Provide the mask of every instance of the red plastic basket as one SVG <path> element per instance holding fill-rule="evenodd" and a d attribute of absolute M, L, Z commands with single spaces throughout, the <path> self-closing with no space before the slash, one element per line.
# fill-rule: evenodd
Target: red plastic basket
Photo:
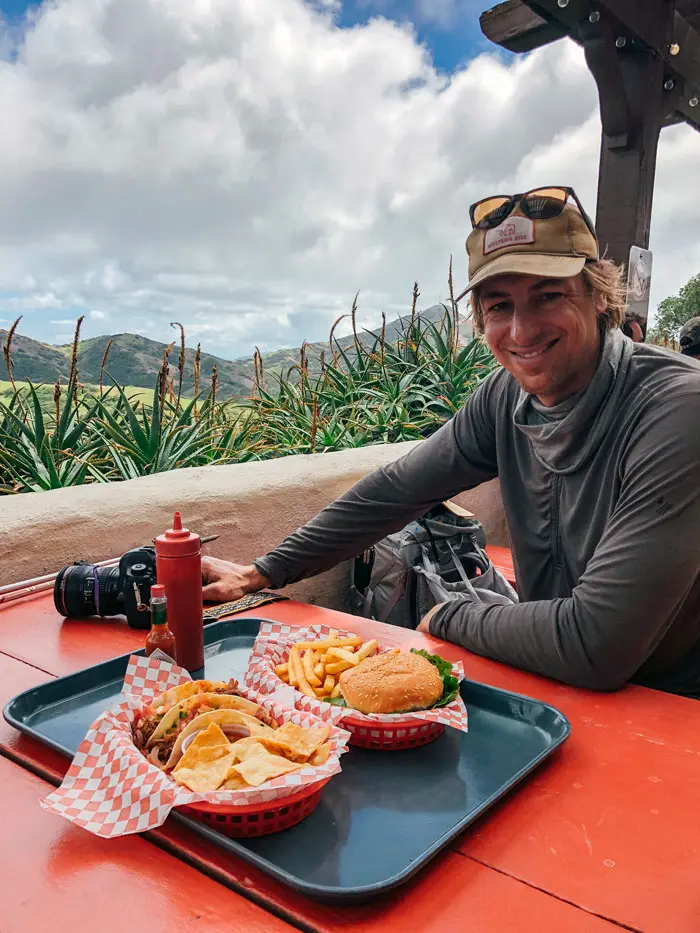
<path fill-rule="evenodd" d="M 437 739 L 445 730 L 445 724 L 420 719 L 416 717 L 403 717 L 388 723 L 368 721 L 349 716 L 342 720 L 341 727 L 349 732 L 351 736 L 348 745 L 377 750 L 401 750 L 423 746 Z"/>
<path fill-rule="evenodd" d="M 179 808 L 185 814 L 200 820 L 212 828 L 231 838 L 254 837 L 278 832 L 298 824 L 314 810 L 319 802 L 322 790 L 328 780 L 324 780 L 301 789 L 293 795 L 275 800 L 263 805 L 257 804 L 249 806 L 233 806 L 218 804 L 198 803 Z"/>

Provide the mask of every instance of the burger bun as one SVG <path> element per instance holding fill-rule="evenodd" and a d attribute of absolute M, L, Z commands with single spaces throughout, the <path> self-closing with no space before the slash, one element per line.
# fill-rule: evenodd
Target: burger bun
<path fill-rule="evenodd" d="M 408 652 L 385 652 L 366 659 L 342 673 L 339 679 L 340 690 L 347 706 L 366 714 L 376 713 L 385 714 L 422 710 L 431 707 L 443 694 L 443 681 L 436 667 L 420 654 Z"/>

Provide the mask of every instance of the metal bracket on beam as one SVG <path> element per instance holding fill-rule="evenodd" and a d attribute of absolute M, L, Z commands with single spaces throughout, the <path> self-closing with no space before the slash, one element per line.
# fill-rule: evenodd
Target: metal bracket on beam
<path fill-rule="evenodd" d="M 678 111 L 681 104 L 685 102 L 688 94 L 686 84 L 684 81 L 669 75 L 664 78 L 664 92 L 662 100 L 662 127 L 666 127 L 679 123 L 684 122 L 684 116 Z"/>

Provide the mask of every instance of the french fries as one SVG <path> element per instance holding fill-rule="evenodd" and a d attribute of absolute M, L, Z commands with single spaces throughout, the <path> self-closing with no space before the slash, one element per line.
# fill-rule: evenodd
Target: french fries
<path fill-rule="evenodd" d="M 358 646 L 363 644 L 362 639 L 358 636 L 349 636 L 345 638 L 330 638 L 314 642 L 302 642 L 296 643 L 295 647 L 301 650 L 305 650 L 310 649 L 318 652 L 322 649 L 325 651 L 332 647 L 339 647 Z"/>
<path fill-rule="evenodd" d="M 338 647 L 332 647 L 328 649 L 327 654 L 344 661 L 348 662 L 352 665 L 358 663 L 353 652 L 347 649 Z"/>
<path fill-rule="evenodd" d="M 314 652 L 308 649 L 304 651 L 302 658 L 304 675 L 308 683 L 312 686 L 321 686 L 322 681 L 314 672 Z"/>
<path fill-rule="evenodd" d="M 379 648 L 376 638 L 365 642 L 358 636 L 341 637 L 334 633 L 330 637 L 314 642 L 298 642 L 292 646 L 288 661 L 275 666 L 275 673 L 284 681 L 309 697 L 328 700 L 341 696 L 339 678 L 341 673 L 359 664 L 362 660 L 375 654 Z"/>

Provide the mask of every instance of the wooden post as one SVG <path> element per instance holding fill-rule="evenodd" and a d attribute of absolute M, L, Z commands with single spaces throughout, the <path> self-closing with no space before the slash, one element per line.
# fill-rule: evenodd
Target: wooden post
<path fill-rule="evenodd" d="M 611 19 L 602 11 L 598 20 L 582 36 L 588 65 L 598 87 L 602 128 L 596 224 L 602 255 L 627 266 L 632 244 L 648 249 L 657 151 L 660 131 L 677 101 L 680 90 L 671 78 L 665 79 L 664 62 L 658 55 L 616 30 Z M 658 4 L 659 20 L 659 36 L 670 35 L 673 9 L 671 4 Z"/>

